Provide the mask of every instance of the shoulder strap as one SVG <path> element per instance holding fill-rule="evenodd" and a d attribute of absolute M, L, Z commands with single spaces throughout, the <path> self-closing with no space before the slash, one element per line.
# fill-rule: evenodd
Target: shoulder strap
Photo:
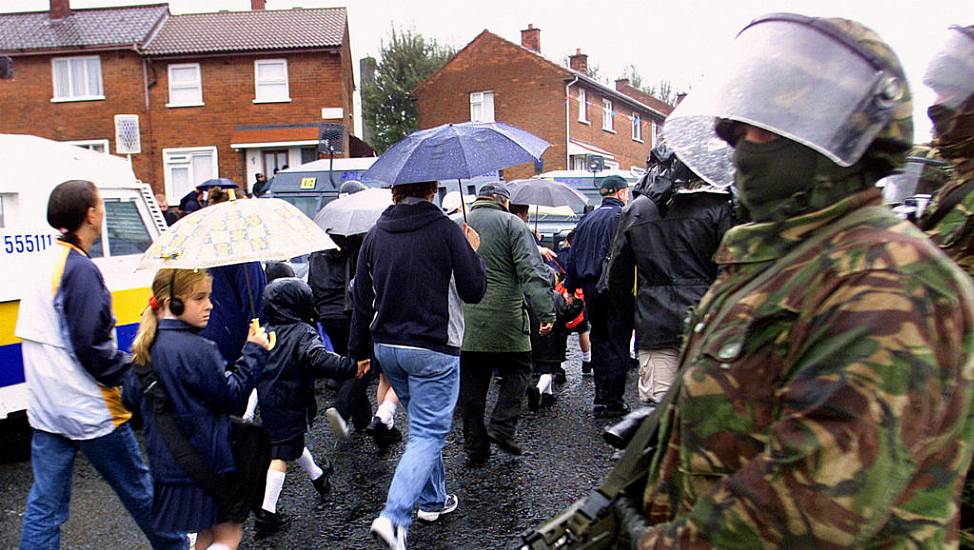
<path fill-rule="evenodd" d="M 645 419 L 625 450 L 623 456 L 616 464 L 598 490 L 610 499 L 614 498 L 624 489 L 647 473 L 655 448 L 649 445 L 657 432 L 662 415 L 666 414 L 669 407 L 682 388 L 682 372 L 678 372 L 673 384 L 654 412 Z M 787 265 L 810 250 L 844 230 L 869 220 L 893 215 L 886 207 L 873 206 L 861 208 L 825 226 L 812 236 L 777 260 L 768 264 L 750 281 L 723 301 L 711 324 L 719 325 L 734 306 L 744 297 L 780 271 L 777 267 Z M 690 345 L 685 345 L 680 365 L 684 364 Z"/>
<path fill-rule="evenodd" d="M 927 218 L 921 219 L 921 229 L 925 231 L 932 229 L 956 206 L 972 191 L 974 191 L 974 177 L 971 180 L 966 182 L 959 187 L 948 193 L 939 204 L 936 210 Z"/>
<path fill-rule="evenodd" d="M 135 365 L 135 371 L 141 383 L 144 396 L 148 401 L 150 410 L 161 438 L 177 463 L 195 483 L 202 487 L 206 493 L 219 502 L 228 492 L 222 481 L 196 451 L 178 426 L 171 412 L 169 401 L 164 389 L 150 365 Z"/>

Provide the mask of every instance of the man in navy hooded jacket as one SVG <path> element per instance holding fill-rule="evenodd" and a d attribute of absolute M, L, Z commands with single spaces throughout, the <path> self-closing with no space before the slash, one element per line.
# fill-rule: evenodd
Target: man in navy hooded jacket
<path fill-rule="evenodd" d="M 450 428 L 459 392 L 459 358 L 464 326 L 460 302 L 475 303 L 482 299 L 487 287 L 484 263 L 476 252 L 480 238 L 470 226 L 459 227 L 431 202 L 437 190 L 436 181 L 393 186 L 393 206 L 388 208 L 365 238 L 360 251 L 353 286 L 353 313 L 348 353 L 359 362 L 368 362 L 370 347 L 409 415 L 409 438 L 390 487 L 384 510 L 372 524 L 372 533 L 390 548 L 404 548 L 414 506 L 419 505 L 418 518 L 431 521 L 457 508 L 457 495 L 446 495 L 441 450 Z"/>

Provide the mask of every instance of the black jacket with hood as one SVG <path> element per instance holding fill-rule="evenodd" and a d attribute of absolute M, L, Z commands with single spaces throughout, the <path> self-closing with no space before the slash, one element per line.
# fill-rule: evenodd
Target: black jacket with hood
<path fill-rule="evenodd" d="M 276 332 L 276 343 L 258 380 L 257 387 L 262 424 L 269 432 L 272 442 L 280 442 L 304 433 L 316 414 L 315 379 L 325 377 L 340 379 L 352 378 L 356 373 L 356 364 L 352 359 L 327 351 L 315 326 L 315 315 L 311 288 L 298 278 L 282 278 L 274 281 L 265 288 L 263 295 L 264 304 L 263 315 L 268 325 L 267 330 Z"/>
<path fill-rule="evenodd" d="M 725 232 L 733 225 L 732 208 L 729 194 L 704 192 L 675 193 L 670 202 L 661 209 L 647 195 L 636 198 L 623 213 L 612 246 L 612 259 L 609 266 L 609 291 L 616 306 L 625 311 L 633 311 L 634 270 L 637 275 L 634 320 L 637 338 L 637 349 L 644 350 L 678 347 L 683 330 L 683 321 L 688 309 L 697 304 L 716 277 L 717 267 L 712 258 Z"/>
<path fill-rule="evenodd" d="M 463 337 L 463 317 L 460 302 L 475 303 L 482 299 L 487 285 L 484 262 L 468 243 L 461 228 L 452 221 L 436 206 L 428 201 L 408 198 L 384 211 L 377 223 L 366 236 L 359 254 L 353 290 L 353 313 L 349 346 L 349 354 L 356 359 L 368 359 L 371 342 L 417 347 L 458 356 Z"/>
<path fill-rule="evenodd" d="M 347 319 L 351 317 L 352 308 L 349 284 L 355 272 L 357 259 L 364 234 L 349 236 L 332 235 L 332 239 L 342 248 L 316 252 L 310 255 L 309 262 L 308 282 L 312 289 L 317 313 L 319 319 Z"/>

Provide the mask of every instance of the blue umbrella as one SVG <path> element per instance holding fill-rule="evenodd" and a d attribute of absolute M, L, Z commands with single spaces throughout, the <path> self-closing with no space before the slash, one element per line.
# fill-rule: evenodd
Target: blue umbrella
<path fill-rule="evenodd" d="M 237 183 L 227 178 L 213 178 L 203 182 L 196 187 L 197 190 L 207 190 L 214 187 L 217 187 L 225 189 L 234 189 L 238 187 Z"/>
<path fill-rule="evenodd" d="M 550 144 L 528 132 L 507 124 L 495 122 L 468 122 L 456 124 L 448 124 L 412 133 L 382 154 L 361 177 L 381 181 L 390 186 L 436 180 L 470 178 L 519 164 L 538 160 Z"/>

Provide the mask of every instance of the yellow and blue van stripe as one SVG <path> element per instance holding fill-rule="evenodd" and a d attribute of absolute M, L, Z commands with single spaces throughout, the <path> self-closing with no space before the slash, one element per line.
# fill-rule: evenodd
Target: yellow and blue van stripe
<path fill-rule="evenodd" d="M 20 301 L 0 302 L 0 388 L 25 382 L 20 341 L 14 334 Z M 119 348 L 125 350 L 129 350 L 138 328 L 139 320 L 151 294 L 150 289 L 146 287 L 120 290 L 112 292 L 112 306 L 117 321 L 116 332 Z"/>

